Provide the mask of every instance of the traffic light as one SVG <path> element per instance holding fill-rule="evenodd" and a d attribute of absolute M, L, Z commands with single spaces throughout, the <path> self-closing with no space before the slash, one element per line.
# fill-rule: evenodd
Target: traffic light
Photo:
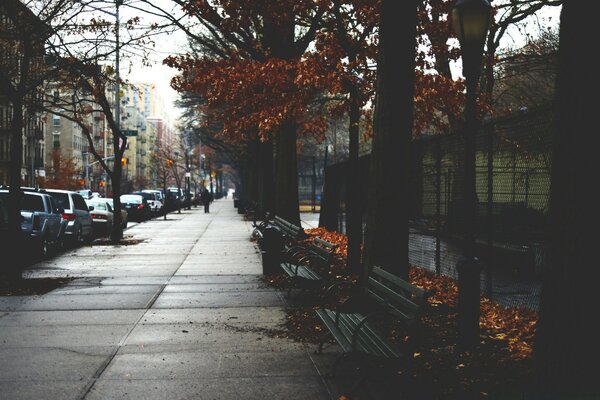
<path fill-rule="evenodd" d="M 169 159 L 167 161 L 167 165 L 168 167 L 172 167 L 173 165 L 173 161 Z"/>
<path fill-rule="evenodd" d="M 105 187 L 106 186 L 106 182 L 103 180 L 99 182 L 99 186 L 101 187 Z"/>
<path fill-rule="evenodd" d="M 125 167 L 127 164 L 127 159 L 124 157 L 121 158 L 121 163 L 122 167 Z"/>

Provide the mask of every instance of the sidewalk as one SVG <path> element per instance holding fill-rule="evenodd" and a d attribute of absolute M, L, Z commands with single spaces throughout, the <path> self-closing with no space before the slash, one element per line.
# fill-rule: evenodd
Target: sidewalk
<path fill-rule="evenodd" d="M 332 399 L 318 370 L 324 359 L 312 355 L 316 347 L 266 335 L 268 329 L 278 329 L 285 318 L 285 301 L 281 293 L 263 286 L 259 278 L 262 271 L 260 256 L 254 244 L 249 241 L 251 226 L 237 214 L 230 199 L 213 202 L 210 214 L 204 214 L 200 208 L 169 214 L 167 222 L 161 218 L 136 225 L 125 232 L 144 242 L 135 245 L 83 247 L 36 265 L 25 274 L 29 277 L 72 276 L 78 278 L 67 286 L 42 296 L 0 297 L 0 398 L 13 400 L 24 399 L 64 400 L 73 399 L 170 399 Z"/>

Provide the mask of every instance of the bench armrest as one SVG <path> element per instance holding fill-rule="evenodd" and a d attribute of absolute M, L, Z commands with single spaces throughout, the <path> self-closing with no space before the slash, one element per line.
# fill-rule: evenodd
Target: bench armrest
<path fill-rule="evenodd" d="M 357 350 L 356 346 L 357 346 L 358 335 L 360 332 L 364 327 L 366 323 L 374 317 L 389 314 L 382 310 L 378 310 L 370 313 L 365 316 L 360 320 L 352 334 L 352 348 L 355 352 Z"/>
<path fill-rule="evenodd" d="M 294 259 L 307 252 L 308 251 L 305 247 L 297 245 L 295 245 L 286 250 L 285 252 L 287 259 Z"/>

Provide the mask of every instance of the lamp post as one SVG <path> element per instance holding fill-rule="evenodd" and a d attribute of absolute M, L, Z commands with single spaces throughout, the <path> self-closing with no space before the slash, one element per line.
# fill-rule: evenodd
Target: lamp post
<path fill-rule="evenodd" d="M 480 274 L 481 270 L 479 261 L 475 255 L 475 246 L 474 235 L 477 222 L 476 167 L 476 136 L 478 125 L 476 110 L 476 87 L 480 74 L 484 43 L 486 39 L 491 8 L 489 0 L 458 0 L 452 10 L 452 24 L 461 46 L 463 70 L 466 82 L 466 94 L 464 140 L 463 214 L 464 238 L 464 246 L 463 255 L 457 265 L 459 282 L 458 317 L 459 346 L 465 350 L 476 345 L 479 341 Z"/>

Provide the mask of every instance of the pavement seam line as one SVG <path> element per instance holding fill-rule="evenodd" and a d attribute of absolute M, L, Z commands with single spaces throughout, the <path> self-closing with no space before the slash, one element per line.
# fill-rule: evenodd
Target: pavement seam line
<path fill-rule="evenodd" d="M 78 397 L 80 400 L 84 400 L 89 394 L 108 366 L 130 336 L 133 331 L 140 323 L 140 322 L 148 310 L 150 310 L 158 298 L 188 258 L 191 253 L 188 253 L 181 263 L 165 283 L 161 285 L 161 287 L 156 294 L 152 297 L 143 310 L 145 310 L 123 337 L 96 371 L 84 389 L 82 395 Z M 213 217 L 208 223 L 196 241 L 191 247 L 191 249 L 200 241 L 214 220 Z"/>

